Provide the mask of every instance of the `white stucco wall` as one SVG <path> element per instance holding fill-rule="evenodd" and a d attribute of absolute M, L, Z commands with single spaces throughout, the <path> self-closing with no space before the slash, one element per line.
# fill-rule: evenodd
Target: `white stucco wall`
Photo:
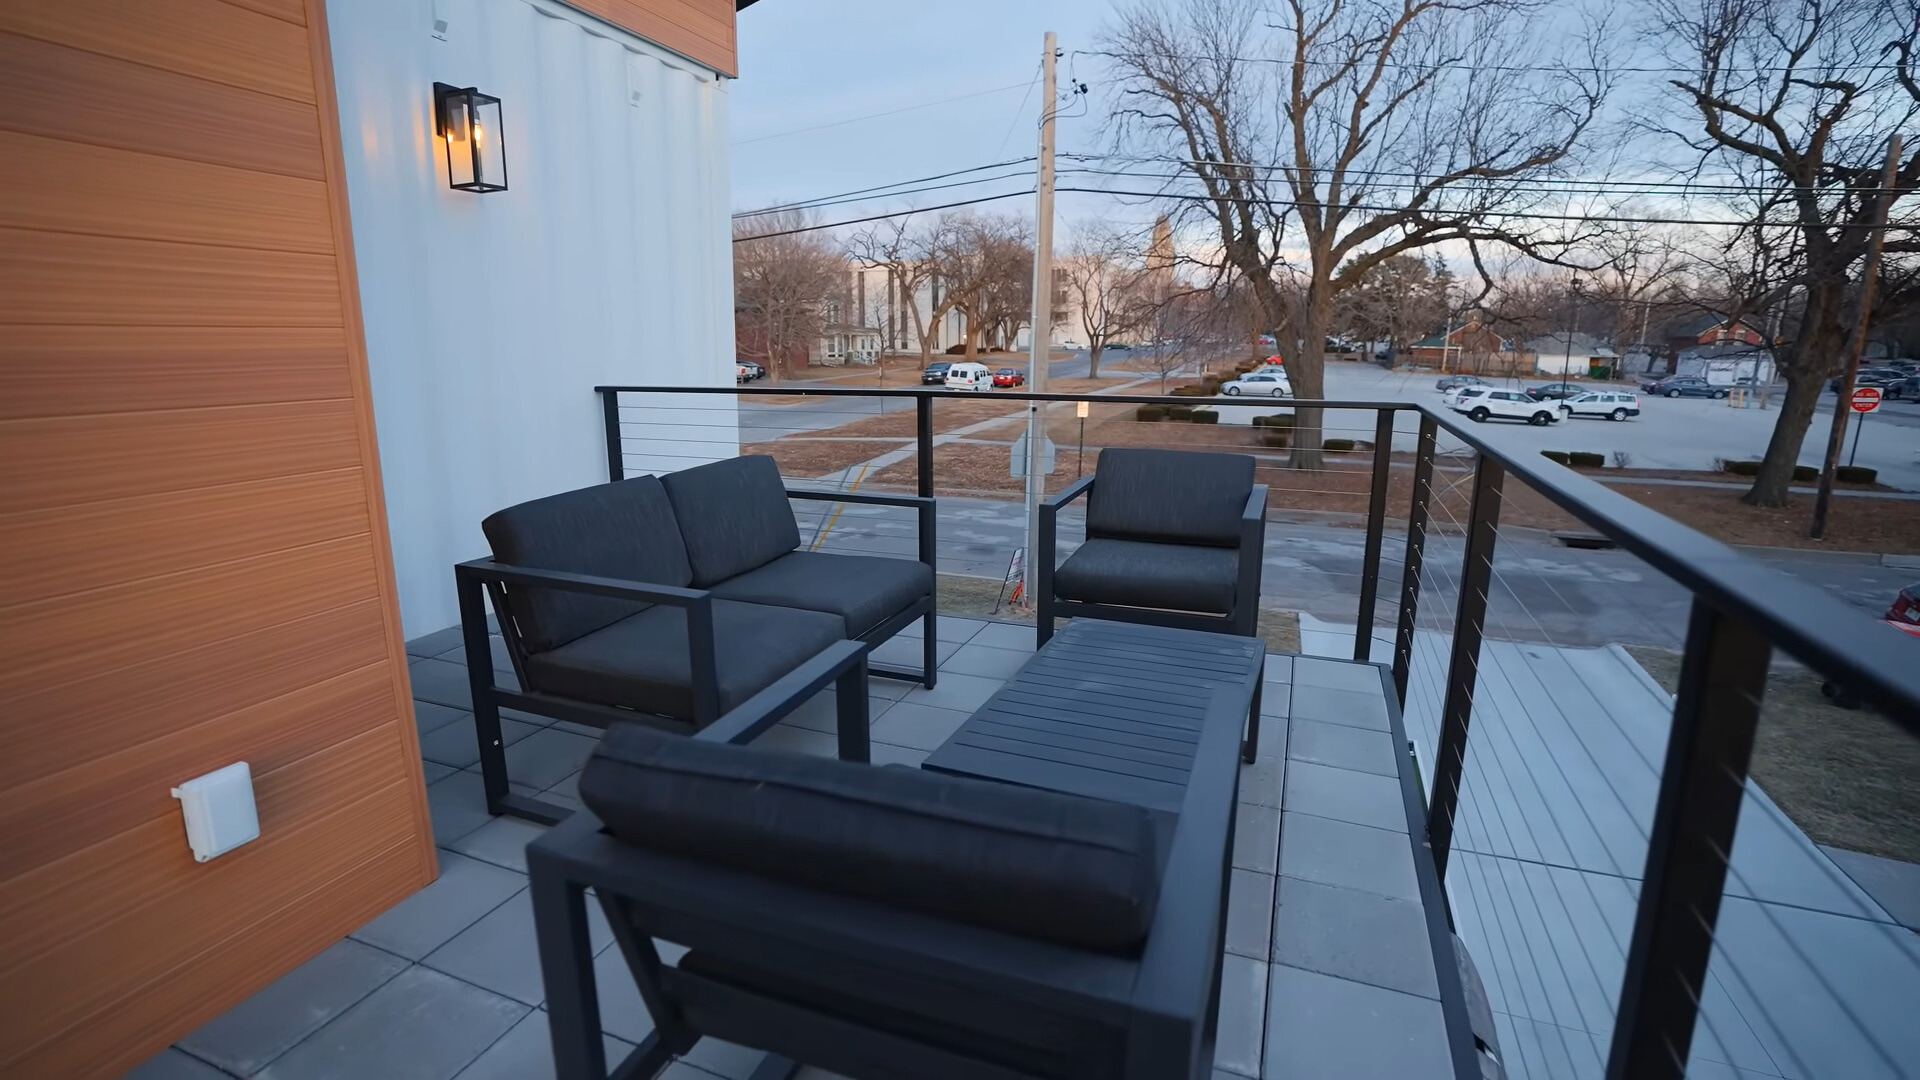
<path fill-rule="evenodd" d="M 458 622 L 450 566 L 488 553 L 478 524 L 488 513 L 519 501 L 607 480 L 597 384 L 731 385 L 733 345 L 725 82 L 707 69 L 549 0 L 327 0 L 376 425 L 405 635 L 415 637 Z M 433 135 L 433 82 L 475 87 L 502 99 L 509 191 L 478 195 L 449 189 L 443 148 Z M 702 455 L 719 457 L 738 430 L 725 410 L 704 412 Z M 434 35 L 435 18 L 446 21 L 444 41 Z"/>

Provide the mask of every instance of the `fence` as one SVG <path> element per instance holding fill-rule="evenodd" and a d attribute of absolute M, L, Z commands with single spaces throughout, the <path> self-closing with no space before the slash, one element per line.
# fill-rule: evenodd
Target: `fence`
<path fill-rule="evenodd" d="M 853 389 L 602 387 L 610 476 L 670 469 L 750 449 L 774 452 L 793 478 L 826 486 L 892 486 L 942 498 L 943 569 L 991 578 L 1022 533 L 1013 448 L 1033 407 L 1058 448 L 1054 473 L 1064 483 L 1083 467 L 1079 446 L 1148 445 L 1254 453 L 1271 492 L 1267 589 L 1297 620 L 1291 648 L 1389 664 L 1428 794 L 1427 838 L 1449 894 L 1449 919 L 1484 973 L 1509 1077 L 1893 1076 L 1920 1072 L 1920 1029 L 1906 1014 L 1920 997 L 1920 941 L 1841 869 L 1851 795 L 1772 768 L 1781 738 L 1800 756 L 1862 757 L 1856 780 L 1900 789 L 1856 816 L 1897 819 L 1852 847 L 1905 854 L 1920 825 L 1920 783 L 1920 656 L 1914 643 L 1815 586 L 1776 572 L 1563 465 L 1491 446 L 1465 418 L 1407 401 L 1281 401 L 1253 408 L 1237 400 L 1148 395 Z M 1282 423 L 1176 422 L 1151 410 L 1194 409 L 1271 416 L 1323 408 L 1327 467 L 1296 470 L 1281 456 L 1296 429 Z M 911 533 L 876 521 L 848 531 L 829 504 L 807 525 L 811 543 L 906 554 Z M 1347 544 L 1358 556 L 1352 573 L 1289 574 L 1288 543 Z M 1783 720 L 1786 708 L 1822 682 L 1845 687 L 1868 711 Z M 1575 523 L 1610 551 L 1577 557 L 1529 530 L 1544 521 Z M 1610 604 L 1606 590 L 1626 582 L 1638 606 Z"/>

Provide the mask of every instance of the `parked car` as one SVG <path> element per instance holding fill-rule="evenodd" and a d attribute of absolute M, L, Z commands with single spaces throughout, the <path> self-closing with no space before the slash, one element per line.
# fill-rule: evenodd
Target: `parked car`
<path fill-rule="evenodd" d="M 1486 388 L 1467 388 L 1468 392 L 1452 406 L 1455 411 L 1464 413 L 1477 423 L 1496 418 L 1521 420 L 1535 426 L 1545 426 L 1561 419 L 1560 411 L 1530 397 L 1523 391 Z M 1484 390 L 1476 394 L 1473 390 Z"/>
<path fill-rule="evenodd" d="M 994 371 L 991 382 L 994 387 L 1018 387 L 1026 384 L 1026 375 L 1021 371 L 1014 368 L 1002 368 Z"/>
<path fill-rule="evenodd" d="M 747 359 L 737 359 L 737 366 L 746 370 L 747 380 L 757 380 L 765 377 L 767 373 L 765 369 L 760 363 Z"/>
<path fill-rule="evenodd" d="M 1920 377 L 1909 377 L 1893 381 L 1881 388 L 1884 400 L 1920 400 Z"/>
<path fill-rule="evenodd" d="M 1588 387 L 1568 382 L 1556 382 L 1529 388 L 1524 392 L 1535 401 L 1561 400 L 1569 398 L 1588 391 Z"/>
<path fill-rule="evenodd" d="M 749 381 L 752 377 L 746 364 L 736 362 L 736 384 L 743 384 Z"/>
<path fill-rule="evenodd" d="M 1729 388 L 1708 383 L 1704 378 L 1692 376 L 1675 376 L 1659 380 L 1644 388 L 1648 393 L 1671 398 L 1686 397 L 1705 397 L 1718 399 L 1728 397 Z"/>
<path fill-rule="evenodd" d="M 934 384 L 944 384 L 946 374 L 951 366 L 951 362 L 935 362 L 930 364 L 924 369 L 921 380 L 923 385 Z"/>
<path fill-rule="evenodd" d="M 1436 389 L 1442 392 L 1450 391 L 1461 387 L 1491 385 L 1485 380 L 1473 375 L 1451 375 L 1439 379 L 1436 383 Z"/>
<path fill-rule="evenodd" d="M 1638 396 L 1627 391 L 1587 391 L 1560 401 L 1558 406 L 1564 417 L 1589 416 L 1606 418 L 1615 421 L 1622 421 L 1641 412 Z"/>
<path fill-rule="evenodd" d="M 1900 368 L 1888 367 L 1864 368 L 1856 374 L 1855 387 L 1879 387 L 1884 389 L 1894 383 L 1903 381 L 1910 376 Z M 1845 375 L 1838 375 L 1831 378 L 1828 385 L 1829 391 L 1837 394 L 1841 391 Z"/>
<path fill-rule="evenodd" d="M 1086 349 L 1084 344 L 1074 340 L 1065 340 L 1060 343 L 1059 348 L 1076 351 Z"/>
<path fill-rule="evenodd" d="M 1131 351 L 1133 347 L 1128 344 L 1123 342 L 1110 342 L 1103 348 L 1107 351 Z"/>
<path fill-rule="evenodd" d="M 1464 386 L 1456 387 L 1443 395 L 1442 404 L 1450 408 L 1455 407 L 1463 401 L 1472 398 L 1483 397 L 1494 388 L 1490 383 L 1476 386 Z"/>
<path fill-rule="evenodd" d="M 1270 348 L 1275 347 L 1277 343 L 1275 337 L 1270 334 L 1260 334 L 1257 338 L 1257 344 L 1262 347 Z"/>
<path fill-rule="evenodd" d="M 1221 392 L 1229 396 L 1253 395 L 1284 397 L 1292 396 L 1290 382 L 1283 370 L 1251 372 L 1221 385 Z"/>
<path fill-rule="evenodd" d="M 984 364 L 964 361 L 950 364 L 945 374 L 944 385 L 949 389 L 960 389 L 978 391 L 990 389 L 992 382 L 992 373 Z"/>

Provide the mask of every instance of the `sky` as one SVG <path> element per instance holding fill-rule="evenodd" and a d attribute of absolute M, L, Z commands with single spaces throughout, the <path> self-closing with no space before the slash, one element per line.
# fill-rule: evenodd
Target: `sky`
<path fill-rule="evenodd" d="M 1115 9 L 1108 0 L 971 0 L 960 5 L 906 0 L 762 0 L 738 14 L 739 79 L 730 87 L 732 194 L 736 210 L 843 192 L 1034 155 L 1040 101 L 1037 79 L 1045 31 L 1059 34 L 1063 88 L 1071 75 L 1094 84 L 1099 62 L 1073 52 L 1094 48 L 1097 33 Z M 1058 124 L 1062 152 L 1101 146 L 1098 104 L 1066 107 Z M 1002 191 L 1032 191 L 1030 177 L 915 195 L 916 206 Z M 889 201 L 819 210 L 819 220 L 836 220 L 908 205 Z M 1058 216 L 1066 221 L 1093 208 L 1070 194 L 1059 197 Z M 982 207 L 1032 214 L 1031 196 Z M 1135 208 L 1119 212 L 1147 222 L 1153 211 Z"/>

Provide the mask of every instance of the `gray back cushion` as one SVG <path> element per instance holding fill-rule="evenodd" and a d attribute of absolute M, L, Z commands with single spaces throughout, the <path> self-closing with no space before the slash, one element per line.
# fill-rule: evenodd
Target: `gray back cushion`
<path fill-rule="evenodd" d="M 800 546 L 798 528 L 775 462 L 770 456 L 753 455 L 728 459 L 666 475 L 661 479 L 678 519 L 696 586 L 704 588 L 767 564 Z"/>
<path fill-rule="evenodd" d="M 1242 514 L 1254 484 L 1254 460 L 1246 455 L 1144 449 L 1110 448 L 1101 450 L 1087 510 L 1087 535 L 1132 540 L 1237 547 Z"/>
<path fill-rule="evenodd" d="M 503 509 L 481 523 L 497 562 L 528 568 L 561 571 L 678 587 L 690 585 L 692 572 L 671 504 L 658 478 L 643 476 L 541 498 Z M 648 603 L 546 589 L 509 587 L 507 605 L 529 651 L 538 653 L 552 649 L 648 608 Z"/>

